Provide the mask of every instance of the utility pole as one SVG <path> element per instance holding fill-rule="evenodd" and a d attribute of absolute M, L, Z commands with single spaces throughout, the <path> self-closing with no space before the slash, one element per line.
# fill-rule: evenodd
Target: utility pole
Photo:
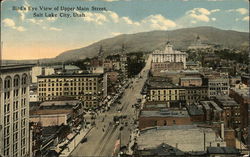
<path fill-rule="evenodd" d="M 1 40 L 1 44 L 0 55 L 0 68 L 1 70 L 2 62 L 2 54 L 3 46 L 3 42 Z"/>
<path fill-rule="evenodd" d="M 203 134 L 204 132 L 204 151 L 206 151 L 206 135 L 204 130 Z"/>

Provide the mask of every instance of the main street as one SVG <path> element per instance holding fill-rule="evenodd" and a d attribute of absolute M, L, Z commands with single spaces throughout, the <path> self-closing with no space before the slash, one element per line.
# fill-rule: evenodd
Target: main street
<path fill-rule="evenodd" d="M 124 93 L 121 99 L 121 104 L 116 104 L 116 106 L 112 106 L 110 110 L 104 113 L 100 113 L 95 120 L 96 126 L 86 135 L 87 139 L 87 142 L 79 144 L 71 154 L 70 156 L 112 156 L 114 149 L 115 144 L 121 135 L 121 145 L 126 147 L 129 142 L 130 136 L 131 131 L 137 127 L 134 123 L 136 116 L 137 110 L 131 106 L 137 102 L 137 98 L 141 98 L 140 92 L 147 78 L 148 73 L 150 68 L 151 60 L 151 55 L 150 55 L 145 66 L 140 73 L 141 78 L 135 78 L 133 82 L 129 88 L 125 89 Z M 115 125 L 113 121 L 113 117 L 117 115 L 127 115 L 127 118 L 123 119 L 121 124 Z M 116 110 L 122 108 L 121 113 Z M 127 122 L 128 126 L 124 126 L 125 122 Z"/>

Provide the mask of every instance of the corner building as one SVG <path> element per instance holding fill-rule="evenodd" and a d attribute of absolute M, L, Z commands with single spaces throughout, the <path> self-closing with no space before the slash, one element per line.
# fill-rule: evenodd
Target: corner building
<path fill-rule="evenodd" d="M 84 104 L 84 107 L 97 107 L 101 101 L 103 97 L 103 74 L 77 74 L 75 75 L 56 75 L 42 76 L 38 76 L 38 97 L 39 101 L 43 101 L 52 100 L 56 99 L 60 97 L 69 97 L 77 99 L 83 100 Z"/>
<path fill-rule="evenodd" d="M 0 156 L 9 156 L 14 157 L 29 156 L 29 87 L 31 79 L 30 72 L 33 65 L 14 65 L 10 66 L 0 66 L 0 126 Z"/>

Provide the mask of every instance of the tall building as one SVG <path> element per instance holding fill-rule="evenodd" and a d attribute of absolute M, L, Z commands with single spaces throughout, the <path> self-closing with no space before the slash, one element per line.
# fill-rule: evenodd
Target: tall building
<path fill-rule="evenodd" d="M 163 70 L 163 71 L 172 70 L 178 70 L 185 69 L 186 67 L 186 59 L 187 55 L 185 52 L 181 52 L 176 50 L 173 50 L 173 46 L 168 42 L 167 43 L 164 50 L 163 51 L 157 50 L 154 51 L 152 55 L 152 71 L 155 72 L 159 72 Z"/>
<path fill-rule="evenodd" d="M 41 101 L 52 100 L 61 97 L 70 97 L 83 100 L 84 102 L 84 107 L 97 107 L 101 101 L 103 97 L 103 74 L 78 74 L 70 75 L 64 74 L 66 75 L 54 75 L 42 76 L 38 76 L 38 97 L 39 101 Z"/>
<path fill-rule="evenodd" d="M 30 72 L 33 65 L 12 65 L 10 66 L 1 66 L 0 71 L 0 131 L 0 155 L 7 156 L 14 156 L 18 157 L 23 156 L 29 156 L 29 91 L 29 87 L 31 80 Z"/>

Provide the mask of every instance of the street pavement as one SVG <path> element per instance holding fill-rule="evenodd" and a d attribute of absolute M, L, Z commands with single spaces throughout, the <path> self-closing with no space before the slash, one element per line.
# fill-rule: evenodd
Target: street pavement
<path fill-rule="evenodd" d="M 130 134 L 138 127 L 133 123 L 137 118 L 138 113 L 137 109 L 132 107 L 133 104 L 137 103 L 137 99 L 142 97 L 140 93 L 143 86 L 147 78 L 151 63 L 151 55 L 150 55 L 144 68 L 139 75 L 142 77 L 135 78 L 129 88 L 125 89 L 123 96 L 120 100 L 121 104 L 117 104 L 111 107 L 109 111 L 104 113 L 99 113 L 96 117 L 96 119 L 92 120 L 87 117 L 88 121 L 95 121 L 96 125 L 85 137 L 87 137 L 87 142 L 79 144 L 69 156 L 112 156 L 114 151 L 115 144 L 119 138 L 122 146 L 128 146 L 130 142 Z M 122 124 L 116 125 L 113 121 L 113 116 L 119 116 L 122 115 L 127 115 L 127 118 L 122 120 Z M 120 112 L 116 111 L 122 107 L 122 111 Z M 127 126 L 124 125 L 125 122 L 127 122 Z M 123 127 L 122 130 L 119 128 Z"/>

